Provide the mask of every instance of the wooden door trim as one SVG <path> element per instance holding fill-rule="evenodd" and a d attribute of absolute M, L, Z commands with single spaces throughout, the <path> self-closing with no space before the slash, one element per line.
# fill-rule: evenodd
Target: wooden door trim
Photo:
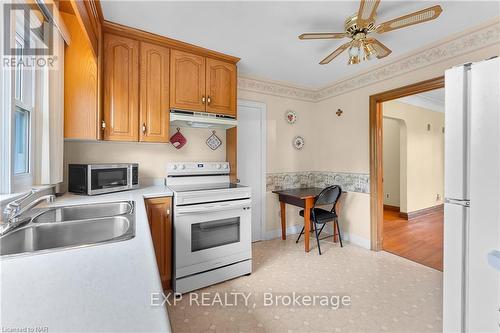
<path fill-rule="evenodd" d="M 444 76 L 440 76 L 435 78 L 394 89 L 370 96 L 369 105 L 370 167 L 370 198 L 371 234 L 371 249 L 379 252 L 382 248 L 383 226 L 383 186 L 382 182 L 383 172 L 382 156 L 383 130 L 382 126 L 383 120 L 382 103 L 391 100 L 440 88 L 444 88 Z"/>

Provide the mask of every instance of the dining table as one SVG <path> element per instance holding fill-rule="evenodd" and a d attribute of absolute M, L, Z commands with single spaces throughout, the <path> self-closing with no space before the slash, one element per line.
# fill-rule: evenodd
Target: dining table
<path fill-rule="evenodd" d="M 323 189 L 324 188 L 312 187 L 306 187 L 302 188 L 297 188 L 277 190 L 271 192 L 277 194 L 280 204 L 281 230 L 282 240 L 286 240 L 286 204 L 304 208 L 304 245 L 306 253 L 310 251 L 310 233 L 313 229 L 310 216 L 311 210 L 318 196 Z M 338 200 L 336 204 L 336 211 L 338 214 L 340 210 L 341 200 Z M 338 234 L 334 231 L 333 239 L 335 243 L 338 241 Z"/>

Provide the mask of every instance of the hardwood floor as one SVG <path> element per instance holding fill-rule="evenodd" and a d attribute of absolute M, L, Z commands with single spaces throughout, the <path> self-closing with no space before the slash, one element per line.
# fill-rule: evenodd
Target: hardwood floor
<path fill-rule="evenodd" d="M 444 211 L 440 211 L 416 218 L 409 221 L 399 217 L 399 212 L 388 210 L 384 210 L 383 249 L 394 254 L 433 268 L 442 271 L 443 269 L 443 233 Z"/>

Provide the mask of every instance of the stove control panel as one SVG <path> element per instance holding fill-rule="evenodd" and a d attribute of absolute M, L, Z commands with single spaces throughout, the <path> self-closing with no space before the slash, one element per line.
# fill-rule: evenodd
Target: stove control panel
<path fill-rule="evenodd" d="M 229 174 L 230 170 L 229 162 L 173 162 L 167 164 L 167 176 L 192 175 L 200 175 L 223 174 Z"/>

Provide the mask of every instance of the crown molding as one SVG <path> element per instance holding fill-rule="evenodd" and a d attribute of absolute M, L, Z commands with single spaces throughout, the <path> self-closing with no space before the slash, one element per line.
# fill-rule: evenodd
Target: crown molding
<path fill-rule="evenodd" d="M 496 44 L 500 44 L 500 17 L 453 35 L 434 43 L 413 51 L 408 55 L 398 57 L 388 64 L 380 65 L 331 84 L 318 90 L 301 87 L 292 84 L 253 78 L 245 76 L 238 76 L 238 89 L 299 100 L 317 102 L 369 85 L 447 60 L 465 54 Z"/>
<path fill-rule="evenodd" d="M 260 93 L 282 97 L 312 102 L 317 102 L 317 93 L 311 89 L 299 87 L 291 84 L 268 80 L 239 75 L 238 78 L 238 89 L 243 90 Z"/>

